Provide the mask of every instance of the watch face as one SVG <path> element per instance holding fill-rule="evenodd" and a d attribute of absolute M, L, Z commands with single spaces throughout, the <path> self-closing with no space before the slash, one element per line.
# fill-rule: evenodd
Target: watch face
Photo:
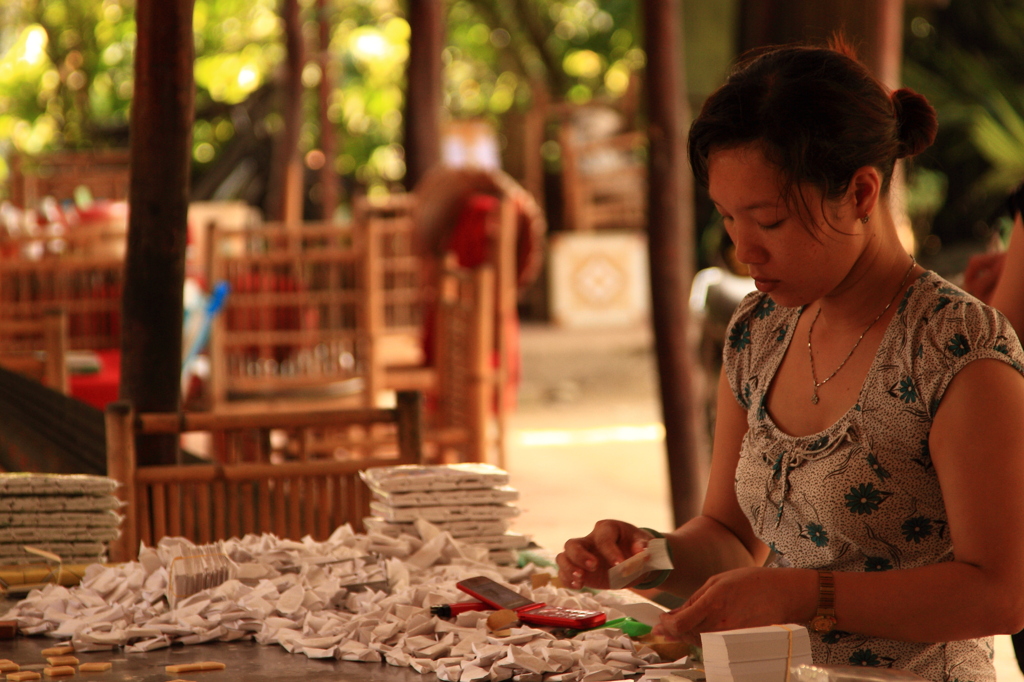
<path fill-rule="evenodd" d="M 822 615 L 817 615 L 811 622 L 811 627 L 815 632 L 823 634 L 832 631 L 836 624 L 836 619 L 833 617 Z"/>

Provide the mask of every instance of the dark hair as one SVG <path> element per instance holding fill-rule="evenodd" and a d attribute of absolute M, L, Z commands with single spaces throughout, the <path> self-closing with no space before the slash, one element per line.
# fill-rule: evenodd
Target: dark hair
<path fill-rule="evenodd" d="M 786 177 L 785 195 L 788 204 L 796 200 L 794 189 L 807 182 L 819 189 L 825 199 L 837 199 L 845 193 L 855 170 L 867 166 L 876 167 L 883 177 L 882 194 L 888 192 L 896 159 L 917 155 L 933 142 L 938 127 L 935 111 L 923 96 L 905 88 L 891 93 L 856 59 L 849 47 L 837 38 L 830 47 L 792 46 L 768 48 L 744 57 L 724 84 L 709 97 L 689 130 L 689 158 L 696 180 L 706 187 L 708 183 L 708 156 L 715 151 L 754 143 Z"/>

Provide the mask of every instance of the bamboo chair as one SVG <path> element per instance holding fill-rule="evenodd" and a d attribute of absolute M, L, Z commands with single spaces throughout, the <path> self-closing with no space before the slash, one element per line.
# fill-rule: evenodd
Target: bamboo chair
<path fill-rule="evenodd" d="M 503 461 L 501 442 L 491 427 L 491 415 L 499 395 L 496 371 L 492 358 L 494 346 L 494 268 L 487 266 L 471 270 L 449 266 L 445 268 L 439 284 L 438 319 L 435 353 L 437 378 L 436 405 L 428 418 L 425 439 L 435 461 L 486 462 Z"/>
<path fill-rule="evenodd" d="M 47 311 L 55 308 L 63 310 L 67 317 L 67 350 L 94 350 L 119 348 L 121 337 L 121 298 L 123 283 L 123 261 L 117 257 L 83 256 L 70 255 L 36 260 L 13 258 L 0 258 L 0 326 L 5 327 L 27 321 L 43 319 Z"/>
<path fill-rule="evenodd" d="M 377 284 L 380 326 L 376 345 L 384 375 L 382 381 L 384 388 L 420 390 L 437 394 L 437 408 L 453 407 L 434 419 L 428 410 L 428 443 L 436 442 L 440 449 L 431 457 L 455 458 L 461 461 L 490 461 L 504 467 L 504 440 L 508 409 L 502 397 L 509 373 L 509 349 L 500 322 L 516 315 L 517 298 L 516 265 L 517 218 L 512 200 L 502 195 L 499 209 L 489 216 L 486 231 L 491 241 L 489 262 L 482 268 L 489 274 L 456 273 L 457 268 L 448 262 L 424 262 L 423 246 L 416 244 L 415 194 L 396 194 L 383 201 L 361 200 L 356 206 L 353 230 L 362 240 L 376 245 L 378 257 L 372 276 Z M 398 349 L 422 343 L 423 316 L 435 314 L 434 366 L 411 362 Z M 473 398 L 473 407 L 467 406 L 471 396 L 479 396 L 483 384 L 493 396 L 486 399 Z M 492 346 L 478 344 L 480 334 L 487 334 Z M 487 286 L 490 298 L 475 294 L 480 286 Z M 432 284 L 425 271 L 442 272 Z M 449 293 L 427 291 L 432 286 Z M 447 285 L 439 283 L 447 277 Z"/>
<path fill-rule="evenodd" d="M 8 321 L 0 325 L 0 365 L 37 381 L 44 385 L 65 395 L 69 395 L 70 385 L 66 362 L 68 338 L 67 315 L 61 309 L 50 309 L 40 318 Z"/>
<path fill-rule="evenodd" d="M 560 147 L 562 151 L 562 180 L 564 204 L 564 222 L 567 230 L 590 231 L 601 229 L 644 230 L 646 225 L 646 167 L 639 159 L 633 158 L 635 150 L 647 144 L 644 133 L 635 131 L 622 133 L 606 138 L 583 142 L 576 141 L 572 125 L 564 122 L 560 130 Z M 587 158 L 599 158 L 604 155 L 617 155 L 623 160 L 621 164 L 608 169 L 587 169 Z"/>
<path fill-rule="evenodd" d="M 410 194 L 394 194 L 383 200 L 357 199 L 354 205 L 353 230 L 358 239 L 372 244 L 377 258 L 369 264 L 369 275 L 378 294 L 376 299 L 379 327 L 376 344 L 381 365 L 390 369 L 384 381 L 389 388 L 421 388 L 431 380 L 414 368 L 423 364 L 422 333 L 424 308 L 423 263 L 415 242 L 414 211 L 416 198 Z"/>
<path fill-rule="evenodd" d="M 127 199 L 129 190 L 130 162 L 128 149 L 111 149 L 79 152 L 60 152 L 31 157 L 17 155 L 13 158 L 9 184 L 11 202 L 23 208 L 34 207 L 43 197 L 51 196 L 60 201 L 72 199 L 77 188 L 84 185 L 94 197 L 118 200 Z"/>
<path fill-rule="evenodd" d="M 374 243 L 356 241 L 348 230 L 334 224 L 307 224 L 300 226 L 269 224 L 255 229 L 213 229 L 211 270 L 212 282 L 227 281 L 231 289 L 224 308 L 214 321 L 210 341 L 212 410 L 221 411 L 236 408 L 249 411 L 258 405 L 275 409 L 312 400 L 329 401 L 332 406 L 373 406 L 381 389 L 381 372 L 374 343 L 378 309 L 369 264 L 375 261 Z"/>
<path fill-rule="evenodd" d="M 125 504 L 121 538 L 110 546 L 110 556 L 115 562 L 135 559 L 140 541 L 152 546 L 165 536 L 182 536 L 200 544 L 251 533 L 270 533 L 297 540 L 307 535 L 322 541 L 338 526 L 349 523 L 361 531 L 363 518 L 369 514 L 369 492 L 357 475 L 363 468 L 421 463 L 420 423 L 421 396 L 413 391 L 398 394 L 396 408 L 328 410 L 238 414 L 208 413 L 135 413 L 130 403 L 121 401 L 108 406 L 106 413 L 108 475 L 123 483 L 118 493 Z M 283 449 L 309 441 L 309 435 L 331 430 L 366 429 L 377 426 L 388 427 L 391 436 L 381 442 L 370 457 L 317 459 L 297 457 L 293 450 L 289 458 L 277 462 L 269 453 L 256 462 L 238 462 L 231 453 L 219 450 L 212 453 L 213 463 L 175 466 L 136 466 L 135 437 L 141 434 L 178 434 L 197 431 L 209 432 L 218 448 L 256 432 L 280 431 L 287 434 Z"/>

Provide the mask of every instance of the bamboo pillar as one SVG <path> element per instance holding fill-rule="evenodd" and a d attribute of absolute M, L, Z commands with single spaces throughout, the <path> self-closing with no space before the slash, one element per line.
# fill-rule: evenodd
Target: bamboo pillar
<path fill-rule="evenodd" d="M 267 214 L 271 219 L 282 221 L 291 226 L 298 226 L 302 220 L 303 195 L 304 191 L 302 161 L 298 152 L 298 144 L 301 131 L 303 88 L 301 76 L 305 61 L 298 0 L 282 0 L 281 12 L 284 28 L 286 52 L 282 103 L 283 127 L 274 147 L 271 175 L 270 190 L 267 200 Z"/>
<path fill-rule="evenodd" d="M 135 57 L 135 83 L 130 125 L 131 147 L 130 213 L 122 307 L 122 346 L 120 396 L 144 411 L 175 411 L 179 408 L 182 348 L 183 294 L 194 95 L 193 67 L 192 0 L 170 0 L 137 3 L 137 43 Z M 152 438 L 138 444 L 141 464 L 175 464 L 177 457 L 176 440 L 165 436 Z"/>
<path fill-rule="evenodd" d="M 404 115 L 404 143 L 406 167 L 405 187 L 411 191 L 429 168 L 438 163 L 441 157 L 440 134 L 442 103 L 442 53 L 444 46 L 444 4 L 442 0 L 409 0 L 408 5 L 408 18 L 411 30 L 407 71 L 406 104 Z"/>
<path fill-rule="evenodd" d="M 653 324 L 674 518 L 678 525 L 699 513 L 705 484 L 704 459 L 700 450 L 692 386 L 692 372 L 687 330 L 688 323 L 687 304 L 694 266 L 693 186 L 687 169 L 684 144 L 686 111 L 680 53 L 681 16 L 679 0 L 649 0 L 643 4 L 643 22 L 647 60 L 645 84 L 649 126 L 649 217 L 648 230 Z"/>
<path fill-rule="evenodd" d="M 335 63 L 330 60 L 330 20 L 327 0 L 317 0 L 319 39 L 319 61 L 321 72 L 318 94 L 319 104 L 321 150 L 324 155 L 324 163 L 319 172 L 321 191 L 321 204 L 324 221 L 332 221 L 339 202 L 339 177 L 335 168 L 335 159 L 337 152 L 337 138 L 335 128 L 328 115 L 335 82 Z"/>
<path fill-rule="evenodd" d="M 902 23 L 904 0 L 836 0 L 826 3 L 816 0 L 744 0 L 741 6 L 740 29 L 742 50 L 769 45 L 805 41 L 821 44 L 838 31 L 857 49 L 858 55 L 879 79 L 891 87 L 898 87 L 902 52 Z"/>
<path fill-rule="evenodd" d="M 123 517 L 120 537 L 109 544 L 109 559 L 114 562 L 130 561 L 136 558 L 138 538 L 138 512 L 136 487 L 136 456 L 133 424 L 135 415 L 130 402 L 119 401 L 109 404 L 105 413 L 105 425 L 107 436 L 107 475 L 122 484 L 116 493 L 125 505 L 121 511 Z"/>

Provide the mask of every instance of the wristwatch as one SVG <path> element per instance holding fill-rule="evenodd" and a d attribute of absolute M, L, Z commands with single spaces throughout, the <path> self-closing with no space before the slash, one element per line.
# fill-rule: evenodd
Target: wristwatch
<path fill-rule="evenodd" d="M 816 615 L 811 621 L 810 626 L 813 631 L 822 634 L 830 632 L 835 628 L 837 621 L 835 614 L 835 585 L 834 576 L 831 571 L 818 571 L 819 601 Z"/>

